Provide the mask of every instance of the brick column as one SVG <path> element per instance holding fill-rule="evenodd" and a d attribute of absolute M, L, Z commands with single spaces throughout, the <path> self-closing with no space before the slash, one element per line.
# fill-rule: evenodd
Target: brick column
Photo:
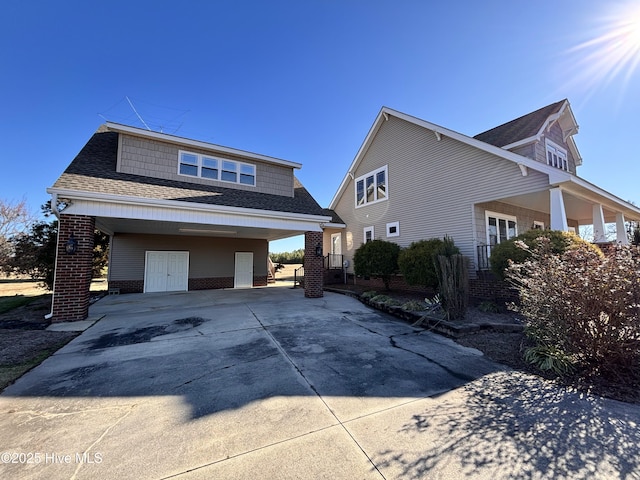
<path fill-rule="evenodd" d="M 323 257 L 316 256 L 316 247 L 318 244 L 322 245 L 323 237 L 323 232 L 305 232 L 305 239 L 304 272 L 304 281 L 305 297 L 310 298 L 318 298 L 323 297 Z"/>
<path fill-rule="evenodd" d="M 61 214 L 59 221 L 52 313 L 52 322 L 59 322 L 83 320 L 88 316 L 92 270 L 92 260 L 94 244 L 95 217 L 79 215 L 69 215 Z M 78 243 L 77 250 L 73 255 L 66 252 L 66 244 L 72 234 Z"/>

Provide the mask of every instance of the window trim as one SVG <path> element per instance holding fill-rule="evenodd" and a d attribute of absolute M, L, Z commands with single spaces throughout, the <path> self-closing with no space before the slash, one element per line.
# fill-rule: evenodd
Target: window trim
<path fill-rule="evenodd" d="M 515 216 L 489 211 L 485 211 L 485 225 L 486 241 L 486 245 L 491 246 L 489 230 L 489 218 L 492 217 L 498 220 L 513 221 L 515 224 L 515 233 L 514 237 L 518 235 L 518 228 L 517 217 Z M 508 223 L 507 225 L 507 236 L 508 234 Z M 512 238 L 508 236 L 505 240 Z"/>
<path fill-rule="evenodd" d="M 557 168 L 564 171 L 569 171 L 569 167 L 567 150 L 549 139 L 545 139 L 545 153 L 546 161 L 547 165 Z M 552 160 L 551 162 L 549 158 L 549 153 L 556 156 L 560 165 L 554 165 Z"/>
<path fill-rule="evenodd" d="M 256 173 L 257 169 L 256 165 L 239 161 L 208 154 L 202 154 L 184 150 L 178 150 L 178 157 L 177 174 L 183 177 L 196 178 L 233 184 L 238 185 L 242 185 L 255 188 L 257 183 Z M 227 180 L 222 178 L 223 171 L 232 171 L 223 169 L 224 163 L 232 163 L 235 167 L 235 181 Z M 197 171 L 197 175 L 189 175 L 180 171 L 183 164 L 196 167 Z M 196 164 L 182 162 L 183 155 L 190 155 L 196 157 Z M 204 164 L 204 159 L 214 160 L 218 163 L 216 169 L 209 167 Z M 202 175 L 203 170 L 216 170 L 217 174 L 217 178 Z M 252 175 L 248 173 L 242 173 L 242 167 L 248 167 L 254 171 Z M 243 177 L 253 177 L 253 183 L 246 183 L 242 181 Z"/>
<path fill-rule="evenodd" d="M 533 223 L 533 229 L 545 230 L 545 223 L 540 221 L 534 220 Z"/>
<path fill-rule="evenodd" d="M 391 222 L 386 224 L 386 234 L 387 238 L 400 236 L 399 221 L 395 221 L 397 222 Z M 391 232 L 391 228 L 395 228 L 397 230 L 393 233 Z"/>
<path fill-rule="evenodd" d="M 388 200 L 389 194 L 388 165 L 384 165 L 384 166 L 360 176 L 354 179 L 354 194 L 355 208 L 358 208 Z M 378 198 L 378 173 L 384 172 L 384 177 L 385 196 L 382 198 Z M 367 194 L 366 183 L 369 178 L 373 178 L 373 189 L 374 199 L 370 201 L 367 201 Z M 362 183 L 363 202 L 358 205 L 358 185 L 361 181 Z"/>
<path fill-rule="evenodd" d="M 367 232 L 371 232 L 371 241 L 375 239 L 374 232 L 374 226 L 370 226 L 368 227 L 364 227 L 363 232 L 363 243 L 368 243 L 367 238 Z"/>

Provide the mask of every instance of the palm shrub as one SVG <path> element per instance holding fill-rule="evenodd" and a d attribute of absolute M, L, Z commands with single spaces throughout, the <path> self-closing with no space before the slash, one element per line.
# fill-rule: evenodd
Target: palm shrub
<path fill-rule="evenodd" d="M 523 242 L 530 248 L 534 246 L 537 239 L 541 237 L 548 239 L 550 251 L 555 254 L 561 254 L 568 250 L 571 250 L 581 246 L 589 248 L 600 255 L 603 255 L 598 247 L 584 240 L 574 233 L 555 230 L 539 230 L 533 229 L 526 232 L 492 247 L 491 254 L 489 259 L 492 272 L 501 279 L 505 279 L 505 271 L 509 265 L 510 260 L 516 263 L 521 263 L 530 257 L 530 250 L 519 248 L 516 242 Z"/>
<path fill-rule="evenodd" d="M 531 247 L 520 241 L 516 245 L 528 252 L 527 260 L 507 267 L 507 280 L 519 289 L 520 305 L 511 307 L 524 316 L 527 323 L 526 333 L 536 345 L 524 354 L 528 361 L 561 374 L 577 373 L 588 376 L 596 376 L 613 383 L 640 386 L 640 257 L 633 255 L 633 247 L 619 246 L 607 257 L 584 243 L 562 253 L 554 253 L 552 242 L 549 238 L 542 238 Z"/>
<path fill-rule="evenodd" d="M 390 277 L 398 272 L 398 259 L 400 248 L 396 243 L 380 240 L 373 240 L 363 244 L 355 251 L 353 259 L 354 263 L 354 270 L 357 275 L 372 277 L 382 279 L 386 290 L 390 290 Z"/>
<path fill-rule="evenodd" d="M 411 245 L 400 252 L 398 259 L 399 268 L 406 282 L 410 285 L 419 285 L 428 288 L 437 288 L 439 282 L 437 268 L 434 256 L 444 248 L 451 248 L 448 246 L 444 247 L 444 241 L 438 238 L 432 238 L 411 243 Z M 453 253 L 460 253 L 456 246 Z"/>

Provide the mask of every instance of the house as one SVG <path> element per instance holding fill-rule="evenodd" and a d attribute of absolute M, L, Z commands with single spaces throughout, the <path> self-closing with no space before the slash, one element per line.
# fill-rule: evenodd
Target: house
<path fill-rule="evenodd" d="M 592 225 L 596 242 L 605 242 L 605 223 L 616 223 L 617 242 L 626 243 L 625 221 L 640 221 L 640 209 L 579 177 L 576 171 L 583 161 L 573 139 L 579 129 L 568 101 L 562 100 L 475 136 L 471 137 L 385 107 L 379 113 L 329 206 L 342 220 L 345 226 L 324 229 L 324 245 L 334 264 L 345 262 L 348 273 L 353 274 L 353 254 L 362 243 L 374 239 L 393 241 L 405 248 L 415 241 L 448 235 L 473 264 L 471 277 L 478 278 L 477 272 L 487 268 L 492 246 L 533 228 L 575 231 L 582 225 Z"/>
<path fill-rule="evenodd" d="M 81 320 L 88 315 L 94 228 L 111 235 L 108 281 L 110 291 L 129 292 L 157 292 L 220 288 L 246 288 L 267 285 L 268 241 L 305 233 L 305 296 L 322 297 L 322 258 L 315 253 L 321 248 L 322 225 L 332 220 L 294 176 L 294 171 L 302 166 L 298 163 L 190 139 L 113 123 L 107 123 L 100 127 L 48 192 L 52 197 L 52 208 L 60 220 L 52 312 L 53 321 Z"/>

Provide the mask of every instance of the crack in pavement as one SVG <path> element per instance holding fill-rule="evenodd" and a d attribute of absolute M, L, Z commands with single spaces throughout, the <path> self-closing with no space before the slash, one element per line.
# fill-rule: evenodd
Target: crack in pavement
<path fill-rule="evenodd" d="M 455 378 L 466 382 L 475 380 L 477 378 L 454 370 L 426 355 L 398 345 L 395 339 L 397 337 L 413 335 L 418 336 L 425 332 L 423 330 L 407 332 L 405 333 L 390 335 L 386 335 L 371 329 L 355 320 L 347 316 L 342 317 L 342 318 L 363 329 L 373 334 L 383 337 L 388 337 L 391 347 L 416 355 L 441 368 Z"/>
<path fill-rule="evenodd" d="M 91 449 L 101 442 L 109 432 L 121 422 L 128 416 L 130 415 L 137 406 L 137 403 L 130 406 L 128 411 L 114 422 L 112 425 L 108 426 L 102 434 L 87 448 L 82 452 L 82 458 L 86 457 Z M 70 480 L 75 480 L 77 477 L 77 475 L 84 464 L 83 462 L 79 462 L 73 474 L 70 478 Z"/>

